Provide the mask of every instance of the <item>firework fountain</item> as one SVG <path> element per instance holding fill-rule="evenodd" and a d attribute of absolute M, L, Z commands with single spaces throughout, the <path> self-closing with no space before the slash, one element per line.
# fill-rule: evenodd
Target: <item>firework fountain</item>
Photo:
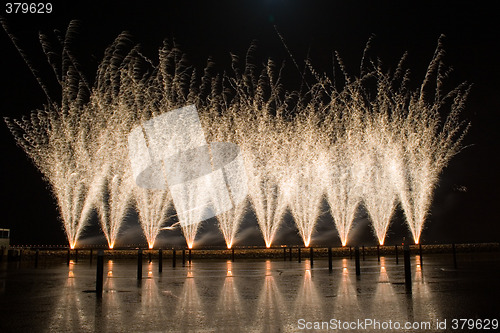
<path fill-rule="evenodd" d="M 323 201 L 325 189 L 325 181 L 327 180 L 328 160 L 325 147 L 328 139 L 324 133 L 317 130 L 319 120 L 314 115 L 314 111 L 309 109 L 308 113 L 298 116 L 293 124 L 294 129 L 290 136 L 292 143 L 290 149 L 291 161 L 287 162 L 288 170 L 285 179 L 291 184 L 292 190 L 288 198 L 290 208 L 300 234 L 306 247 L 310 244 L 315 225 L 321 213 L 321 206 Z"/>
<path fill-rule="evenodd" d="M 390 133 L 385 132 L 387 127 L 383 119 L 377 119 L 378 121 L 367 128 L 367 132 L 364 136 L 370 138 L 365 147 L 367 151 L 364 157 L 365 159 L 364 163 L 367 167 L 364 177 L 363 192 L 363 203 L 367 210 L 372 221 L 372 225 L 380 245 L 384 245 L 385 236 L 389 226 L 391 218 L 397 204 L 397 193 L 394 181 L 398 179 L 398 170 L 394 161 L 398 158 L 394 155 L 395 151 L 390 141 Z"/>
<path fill-rule="evenodd" d="M 364 148 L 362 145 L 362 129 L 361 131 L 362 120 L 357 107 L 353 106 L 348 113 L 343 114 L 341 119 L 337 114 L 334 115 L 333 125 L 336 130 L 334 133 L 333 143 L 329 148 L 329 164 L 330 168 L 326 191 L 327 198 L 333 218 L 343 246 L 347 245 L 348 235 L 350 230 L 363 194 L 363 177 L 365 174 L 365 165 L 361 163 L 364 153 Z"/>
<path fill-rule="evenodd" d="M 270 247 L 286 211 L 289 186 L 283 186 L 287 183 L 284 179 L 287 163 L 289 159 L 286 133 L 288 125 L 284 115 L 288 108 L 288 96 L 281 93 L 280 77 L 275 75 L 275 65 L 270 59 L 265 67 L 258 76 L 254 73 L 253 66 L 247 63 L 244 74 L 240 74 L 235 65 L 235 75 L 230 81 L 235 89 L 234 106 L 232 110 L 239 110 L 233 113 L 234 130 L 237 134 L 237 143 L 242 150 L 248 181 L 249 197 L 267 248 Z"/>
<path fill-rule="evenodd" d="M 362 142 L 364 149 L 363 160 L 362 164 L 366 166 L 365 173 L 363 177 L 363 203 L 371 219 L 374 232 L 380 245 L 384 244 L 386 234 L 394 211 L 397 205 L 397 189 L 404 179 L 402 164 L 403 156 L 398 148 L 395 135 L 400 127 L 400 118 L 392 111 L 396 109 L 394 101 L 390 79 L 395 80 L 403 71 L 400 65 L 393 78 L 387 74 L 382 74 L 382 68 L 376 67 L 375 83 L 377 92 L 376 97 L 366 103 L 365 107 L 371 111 L 364 115 L 363 124 L 364 125 Z"/>
<path fill-rule="evenodd" d="M 285 213 L 290 210 L 305 246 L 310 246 L 316 223 L 322 215 L 322 202 L 326 199 L 342 244 L 346 245 L 360 204 L 366 208 L 379 243 L 383 244 L 396 206 L 400 203 L 414 239 L 418 243 L 432 200 L 432 194 L 443 168 L 459 150 L 468 125 L 459 120 L 469 89 L 464 83 L 447 93 L 443 93 L 443 82 L 448 73 L 442 65 L 443 50 L 440 41 L 421 87 L 415 91 L 409 88 L 408 71 L 403 69 L 404 57 L 394 73 L 384 72 L 380 64 L 363 65 L 360 77 L 350 77 L 337 57 L 346 82 L 339 89 L 324 75 L 319 75 L 309 66 L 315 80 L 306 92 L 286 91 L 280 81 L 280 72 L 270 59 L 260 72 L 248 60 L 243 70 L 238 69 L 238 58 L 233 55 L 233 72 L 222 76 L 211 74 L 210 61 L 201 79 L 186 63 L 185 57 L 174 47 L 165 44 L 160 48 L 158 64 L 142 55 L 125 34 L 120 35 L 106 51 L 92 86 L 87 82 L 70 50 L 75 27 L 72 23 L 62 44 L 62 63 L 58 66 L 48 36 L 40 35 L 42 46 L 61 86 L 61 99 L 58 104 L 50 98 L 44 108 L 20 119 L 5 119 L 16 140 L 34 162 L 50 185 L 56 199 L 70 246 L 74 247 L 88 222 L 91 211 L 96 211 L 108 245 L 112 248 L 119 237 L 120 227 L 129 209 L 135 208 L 150 248 L 168 221 L 167 214 L 174 204 L 175 193 L 166 189 L 138 188 L 130 164 L 128 135 L 139 127 L 149 151 L 158 150 L 150 134 L 163 135 L 152 128 L 146 129 L 144 124 L 167 115 L 169 111 L 191 104 L 196 105 L 202 129 L 208 142 L 228 142 L 238 146 L 233 155 L 238 156 L 247 174 L 248 197 L 218 215 L 217 220 L 228 249 L 234 245 L 241 220 L 249 208 L 253 210 L 267 247 L 271 246 Z M 182 229 L 189 247 L 193 246 L 202 217 L 184 215 L 197 213 L 175 203 L 180 223 Z M 218 147 L 202 140 L 213 171 L 220 169 L 225 156 L 218 156 Z M 165 158 L 161 170 L 175 170 L 174 162 Z"/>
<path fill-rule="evenodd" d="M 241 142 L 242 140 L 237 135 L 241 130 L 237 131 L 233 130 L 234 122 L 239 112 L 233 108 L 224 110 L 223 115 L 213 111 L 220 109 L 211 107 L 207 112 L 201 114 L 201 118 L 204 128 L 208 128 L 207 137 L 210 142 Z M 233 201 L 233 208 L 222 213 L 216 216 L 218 223 L 228 249 L 232 248 L 241 222 L 247 210 L 247 201 L 246 198 L 235 205 Z M 242 191 L 247 192 L 249 188 L 245 187 Z M 239 121 L 235 123 L 242 125 Z M 240 163 L 244 163 L 241 158 Z"/>
<path fill-rule="evenodd" d="M 398 163 L 403 166 L 404 178 L 398 184 L 398 192 L 400 201 L 415 242 L 419 243 L 422 230 L 430 209 L 433 192 L 439 180 L 439 176 L 452 157 L 460 151 L 463 139 L 470 125 L 459 119 L 459 115 L 463 111 L 470 87 L 464 83 L 447 93 L 443 92 L 443 83 L 449 72 L 445 69 L 442 63 L 444 53 L 440 39 L 438 47 L 430 64 L 425 78 L 419 90 L 412 94 L 407 99 L 404 108 L 396 109 L 396 112 L 401 112 L 402 125 L 398 132 L 399 136 L 397 141 L 400 145 L 402 160 Z M 434 94 L 428 93 L 430 89 Z"/>
<path fill-rule="evenodd" d="M 135 118 L 134 110 L 128 99 L 136 86 L 132 82 L 124 84 L 128 80 L 127 76 L 134 67 L 133 58 L 133 49 L 121 57 L 118 50 L 125 45 L 127 36 L 122 35 L 107 49 L 102 62 L 98 70 L 97 87 L 93 89 L 88 104 L 91 111 L 96 119 L 88 135 L 90 139 L 96 140 L 96 144 L 92 146 L 93 153 L 90 159 L 90 168 L 98 178 L 94 183 L 100 186 L 99 195 L 94 204 L 97 210 L 101 226 L 110 248 L 114 247 L 122 223 L 132 200 L 133 190 L 133 185 L 130 168 L 127 162 L 127 153 L 126 136 Z"/>
<path fill-rule="evenodd" d="M 84 101 L 89 89 L 87 82 L 80 77 L 76 64 L 72 61 L 68 48 L 74 32 L 74 26 L 70 24 L 62 50 L 63 58 L 60 66 L 55 65 L 53 57 L 48 51 L 49 45 L 47 36 L 41 35 L 41 42 L 48 59 L 54 67 L 54 71 L 61 86 L 61 104 L 59 105 L 51 100 L 44 85 L 41 86 L 47 94 L 48 102 L 44 109 L 32 112 L 30 116 L 19 119 L 5 119 L 7 125 L 16 137 L 17 142 L 28 154 L 50 185 L 58 205 L 66 234 L 71 248 L 74 248 L 79 237 L 86 225 L 87 220 L 95 202 L 100 195 L 99 191 L 102 175 L 93 173 L 89 162 L 93 152 L 91 147 L 92 143 L 89 133 L 94 127 L 94 122 L 98 121 Z M 28 66 L 36 73 L 28 61 Z M 15 38 L 9 34 L 15 43 Z"/>
<path fill-rule="evenodd" d="M 366 75 L 375 75 L 377 94 L 369 103 L 370 112 L 365 115 L 365 139 L 371 161 L 366 164 L 371 170 L 367 181 L 369 185 L 365 187 L 368 193 L 364 194 L 363 201 L 369 212 L 379 243 L 383 244 L 392 213 L 396 205 L 396 194 L 404 211 L 408 225 L 413 236 L 415 243 L 419 243 L 421 233 L 431 206 L 433 192 L 439 180 L 439 176 L 452 157 L 460 151 L 462 142 L 470 125 L 460 120 L 459 115 L 463 111 L 470 87 L 464 83 L 447 93 L 443 92 L 443 86 L 450 71 L 444 67 L 442 60 L 444 54 L 441 37 L 434 55 L 429 65 L 423 82 L 419 89 L 412 91 L 408 88 L 409 71 L 403 69 L 405 55 L 401 60 L 394 74 L 383 73 L 380 65 L 374 66 L 374 72 Z"/>
<path fill-rule="evenodd" d="M 185 64 L 186 60 L 181 52 L 175 47 L 165 42 L 159 51 L 159 65 L 154 65 L 152 61 L 141 56 L 155 74 L 150 76 L 142 75 L 140 82 L 141 87 L 140 92 L 135 94 L 139 100 L 137 108 L 138 112 L 142 112 L 140 125 L 153 118 L 161 115 L 180 106 L 191 104 L 198 101 L 197 89 L 204 89 L 195 87 L 194 82 L 195 78 L 194 73 Z M 142 189 L 135 186 L 135 201 L 142 228 L 147 240 L 149 248 L 153 247 L 159 232 L 164 229 L 171 230 L 180 225 L 186 240 L 188 247 L 192 248 L 200 222 L 182 224 L 176 223 L 167 227 L 167 213 L 173 206 L 173 200 L 172 195 L 167 187 Z M 137 68 L 137 73 L 143 73 L 143 68 Z M 159 177 L 164 178 L 164 171 Z"/>

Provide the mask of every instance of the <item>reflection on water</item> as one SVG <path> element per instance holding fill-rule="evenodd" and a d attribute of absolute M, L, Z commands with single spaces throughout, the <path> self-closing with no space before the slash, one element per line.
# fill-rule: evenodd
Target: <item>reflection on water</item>
<path fill-rule="evenodd" d="M 232 275 L 232 261 L 227 261 L 227 277 L 231 277 Z"/>
<path fill-rule="evenodd" d="M 355 268 L 352 266 L 354 261 L 342 258 L 338 272 L 334 269 L 334 274 L 330 277 L 333 283 L 332 290 L 335 293 L 330 297 L 326 299 L 330 305 L 326 307 L 330 309 L 328 318 L 332 318 L 346 320 L 356 320 L 360 314 L 356 285 L 356 281 Z M 339 314 L 345 312 L 345 315 L 339 318 Z M 349 312 L 345 310 L 349 308 Z"/>
<path fill-rule="evenodd" d="M 90 325 L 92 321 L 91 317 L 93 314 L 92 308 L 86 307 L 86 303 L 84 299 L 86 295 L 79 290 L 80 285 L 80 281 L 74 271 L 74 266 L 72 263 L 69 267 L 68 276 L 64 287 L 56 306 L 49 328 L 50 331 L 66 331 L 66 332 L 82 330 L 90 330 Z"/>
<path fill-rule="evenodd" d="M 436 295 L 431 291 L 430 286 L 424 274 L 426 271 L 425 267 L 426 263 L 425 261 L 421 267 L 418 255 L 414 260 L 415 266 L 415 272 L 413 275 L 413 284 L 412 289 L 413 297 L 406 299 L 412 303 L 412 308 L 415 318 L 423 317 L 427 317 L 434 321 L 443 318 L 441 308 L 436 301 Z"/>
<path fill-rule="evenodd" d="M 109 260 L 107 265 L 108 271 L 107 275 L 108 277 L 112 277 L 113 275 L 113 260 Z"/>
<path fill-rule="evenodd" d="M 348 260 L 344 258 L 343 260 L 342 258 L 342 266 L 344 275 L 347 275 L 349 271 L 348 270 Z"/>
<path fill-rule="evenodd" d="M 174 314 L 175 320 L 175 326 L 178 330 L 183 327 L 187 329 L 194 329 L 199 326 L 206 327 L 208 319 L 203 308 L 201 299 L 198 293 L 197 286 L 197 278 L 188 278 L 184 280 L 183 287 L 179 295 L 179 300 Z M 188 272 L 187 277 L 193 277 L 193 272 L 191 271 L 195 266 L 193 265 L 188 267 Z"/>
<path fill-rule="evenodd" d="M 400 296 L 404 289 L 396 290 L 390 280 L 395 281 L 389 276 L 388 271 L 389 265 L 391 264 L 387 258 L 381 256 L 380 261 L 380 266 L 378 272 L 374 272 L 376 279 L 374 282 L 375 290 L 372 301 L 370 304 L 370 311 L 375 315 L 374 317 L 380 320 L 388 320 L 390 319 L 400 321 L 407 321 L 407 311 L 403 311 L 406 307 L 405 298 Z M 397 317 L 393 317 L 395 312 Z M 381 304 L 385 305 L 382 308 Z"/>
<path fill-rule="evenodd" d="M 153 265 L 151 261 L 148 266 L 148 276 L 149 278 L 153 277 L 153 273 L 152 268 L 153 270 Z"/>
<path fill-rule="evenodd" d="M 318 293 L 315 286 L 311 270 L 307 269 L 303 277 L 303 282 L 297 294 L 294 304 L 294 312 L 293 318 L 311 318 L 308 320 L 320 321 L 325 318 L 323 311 L 324 308 L 323 299 Z"/>
<path fill-rule="evenodd" d="M 114 331 L 224 331 L 237 332 L 296 331 L 299 318 L 309 321 L 328 321 L 333 318 L 346 321 L 369 318 L 404 322 L 416 320 L 422 321 L 426 320 L 435 321 L 443 318 L 443 295 L 429 283 L 441 271 L 428 266 L 429 260 L 424 263 L 424 268 L 419 266 L 419 258 L 412 258 L 413 295 L 407 296 L 404 289 L 403 265 L 396 265 L 394 259 L 381 257 L 380 263 L 373 261 L 363 262 L 361 277 L 355 277 L 354 260 L 343 259 L 334 261 L 333 271 L 329 274 L 326 262 L 318 260 L 312 269 L 307 260 L 301 263 L 276 261 L 254 262 L 194 262 L 187 267 L 166 268 L 160 274 L 156 263 L 145 264 L 143 269 L 149 272 L 140 284 L 136 283 L 135 264 L 110 260 L 105 263 L 104 276 L 104 291 L 102 301 L 95 300 L 95 266 L 90 267 L 86 264 L 75 264 L 60 270 L 60 279 L 63 283 L 53 287 L 47 292 L 52 301 L 43 305 L 50 308 L 48 316 L 41 326 L 57 332 L 76 331 L 91 332 Z"/>
<path fill-rule="evenodd" d="M 271 274 L 271 261 L 269 260 L 267 260 L 265 264 L 266 264 L 266 270 L 265 272 L 266 276 L 270 276 Z"/>
<path fill-rule="evenodd" d="M 248 310 L 243 307 L 235 280 L 232 275 L 233 265 L 231 261 L 227 261 L 226 265 L 227 273 L 226 277 L 215 306 L 215 311 L 211 321 L 211 326 L 216 326 L 218 322 L 223 322 L 234 330 L 234 332 L 244 331 L 244 323 L 242 320 L 242 315 Z"/>
<path fill-rule="evenodd" d="M 274 276 L 265 274 L 264 285 L 259 296 L 256 314 L 252 317 L 255 319 L 253 330 L 259 332 L 268 331 L 268 327 L 282 327 L 284 324 L 286 313 L 286 308 L 279 290 L 276 283 Z"/>

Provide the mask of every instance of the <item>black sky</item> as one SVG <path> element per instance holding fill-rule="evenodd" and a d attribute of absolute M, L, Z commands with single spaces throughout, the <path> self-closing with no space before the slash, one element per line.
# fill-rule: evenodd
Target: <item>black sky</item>
<path fill-rule="evenodd" d="M 445 34 L 446 64 L 455 68 L 450 80 L 453 86 L 465 80 L 474 84 L 464 116 L 473 125 L 465 143 L 470 146 L 453 159 L 442 175 L 427 225 L 422 237 L 424 242 L 500 241 L 500 223 L 497 212 L 500 203 L 498 170 L 499 152 L 500 71 L 498 45 L 500 40 L 499 17 L 497 10 L 481 1 L 421 1 L 409 4 L 404 1 L 253 1 L 165 1 L 164 6 L 151 1 L 77 1 L 53 2 L 53 14 L 5 14 L 5 5 L 0 9 L 10 29 L 53 91 L 57 91 L 54 78 L 49 71 L 37 42 L 38 31 L 65 30 L 70 20 L 77 19 L 81 21 L 77 55 L 91 75 L 106 48 L 121 31 L 127 30 L 152 59 L 164 38 L 174 38 L 193 65 L 201 69 L 210 55 L 217 64 L 217 68 L 223 70 L 230 62 L 229 51 L 243 57 L 253 39 L 257 41 L 258 51 L 256 57 L 270 57 L 279 62 L 285 61 L 289 70 L 286 83 L 292 90 L 301 80 L 275 30 L 274 25 L 280 31 L 300 66 L 308 54 L 318 72 L 332 72 L 332 51 L 338 51 L 352 74 L 357 73 L 363 49 L 369 37 L 375 35 L 371 56 L 380 58 L 387 68 L 394 68 L 404 51 L 409 51 L 408 63 L 415 86 L 421 81 L 440 34 Z M 0 227 L 12 228 L 12 244 L 66 244 L 54 199 L 38 172 L 15 142 L 5 125 L 0 123 Z M 2 117 L 20 117 L 43 105 L 45 98 L 35 79 L 5 33 L 0 30 L 0 113 Z M 461 186 L 468 188 L 466 192 L 458 191 Z"/>

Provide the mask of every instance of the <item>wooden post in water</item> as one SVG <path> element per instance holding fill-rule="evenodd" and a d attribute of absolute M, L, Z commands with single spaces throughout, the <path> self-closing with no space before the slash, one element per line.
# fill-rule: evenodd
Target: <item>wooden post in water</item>
<path fill-rule="evenodd" d="M 310 266 L 312 269 L 313 265 L 313 262 L 314 252 L 312 247 L 310 247 Z"/>
<path fill-rule="evenodd" d="M 292 247 L 289 247 L 289 261 L 292 261 Z"/>
<path fill-rule="evenodd" d="M 163 262 L 162 253 L 162 249 L 159 249 L 159 253 L 158 251 L 159 257 L 159 273 L 162 273 L 162 266 Z"/>
<path fill-rule="evenodd" d="M 404 261 L 405 281 L 406 293 L 411 295 L 412 291 L 411 270 L 410 254 L 410 250 L 408 244 L 404 244 Z"/>
<path fill-rule="evenodd" d="M 189 249 L 188 254 L 188 262 L 191 266 L 191 249 Z"/>
<path fill-rule="evenodd" d="M 299 247 L 298 250 L 298 262 L 301 263 L 301 247 Z"/>
<path fill-rule="evenodd" d="M 355 259 L 356 275 L 359 276 L 360 276 L 360 259 L 359 246 L 356 246 L 355 249 Z"/>
<path fill-rule="evenodd" d="M 70 257 L 71 253 L 69 252 L 72 250 L 68 249 L 67 252 L 67 266 L 71 265 L 70 264 Z"/>
<path fill-rule="evenodd" d="M 183 249 L 182 252 L 182 265 L 184 268 L 185 264 L 185 258 L 186 260 L 185 255 L 185 249 Z"/>
<path fill-rule="evenodd" d="M 90 260 L 90 265 L 92 265 L 93 255 L 93 249 L 91 249 L 90 251 L 89 262 Z"/>
<path fill-rule="evenodd" d="M 329 272 L 332 272 L 333 268 L 332 263 L 332 249 L 330 246 L 328 249 L 328 258 Z"/>
<path fill-rule="evenodd" d="M 377 244 L 377 252 L 378 262 L 380 262 L 380 246 L 381 245 Z"/>
<path fill-rule="evenodd" d="M 104 263 L 104 254 L 103 250 L 99 250 L 98 253 L 97 259 L 96 278 L 96 294 L 97 298 L 102 298 L 103 288 L 103 283 Z"/>
<path fill-rule="evenodd" d="M 283 258 L 285 262 L 287 259 L 286 247 L 284 247 L 283 250 Z"/>
<path fill-rule="evenodd" d="M 172 251 L 172 267 L 176 267 L 176 251 L 174 248 Z"/>
<path fill-rule="evenodd" d="M 139 248 L 138 251 L 137 269 L 137 279 L 140 280 L 142 279 L 142 249 Z"/>
<path fill-rule="evenodd" d="M 399 264 L 399 258 L 398 251 L 398 247 L 399 246 L 395 245 L 395 250 L 396 264 Z"/>

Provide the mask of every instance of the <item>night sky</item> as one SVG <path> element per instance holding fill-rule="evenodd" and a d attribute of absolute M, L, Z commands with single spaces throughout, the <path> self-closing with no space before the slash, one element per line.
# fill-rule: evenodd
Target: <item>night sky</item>
<path fill-rule="evenodd" d="M 464 81 L 474 83 L 463 119 L 472 122 L 472 127 L 464 143 L 468 147 L 455 157 L 444 171 L 434 197 L 433 205 L 422 238 L 423 243 L 500 241 L 500 223 L 497 212 L 500 204 L 498 167 L 499 159 L 500 68 L 498 45 L 500 41 L 499 16 L 496 9 L 476 1 L 422 1 L 408 5 L 400 1 L 389 2 L 385 1 L 178 1 L 174 4 L 160 6 L 150 1 L 99 1 L 53 2 L 53 14 L 5 14 L 5 4 L 1 8 L 1 15 L 52 92 L 57 95 L 58 87 L 38 43 L 38 31 L 64 30 L 73 18 L 81 21 L 75 53 L 91 79 L 107 45 L 122 31 L 127 30 L 149 58 L 156 59 L 157 50 L 164 38 L 175 39 L 194 67 L 202 69 L 210 55 L 221 71 L 230 66 L 230 51 L 243 57 L 254 39 L 258 48 L 255 58 L 262 63 L 269 56 L 279 63 L 286 62 L 285 87 L 295 90 L 300 84 L 301 78 L 275 30 L 275 25 L 301 68 L 308 56 L 318 72 L 332 73 L 332 52 L 338 51 L 351 74 L 357 74 L 364 46 L 371 35 L 375 35 L 370 55 L 373 59 L 380 58 L 387 69 L 394 68 L 404 52 L 409 51 L 407 66 L 412 70 L 412 82 L 416 87 L 422 80 L 440 35 L 444 33 L 445 64 L 454 68 L 449 81 L 452 87 Z M 46 183 L 2 122 L 0 126 L 0 227 L 11 228 L 11 244 L 67 244 L 55 202 Z M 3 29 L 0 33 L 0 112 L 2 117 L 18 118 L 43 105 L 46 101 L 42 90 Z M 388 240 L 402 228 L 403 213 L 399 207 L 394 227 L 390 231 Z"/>

